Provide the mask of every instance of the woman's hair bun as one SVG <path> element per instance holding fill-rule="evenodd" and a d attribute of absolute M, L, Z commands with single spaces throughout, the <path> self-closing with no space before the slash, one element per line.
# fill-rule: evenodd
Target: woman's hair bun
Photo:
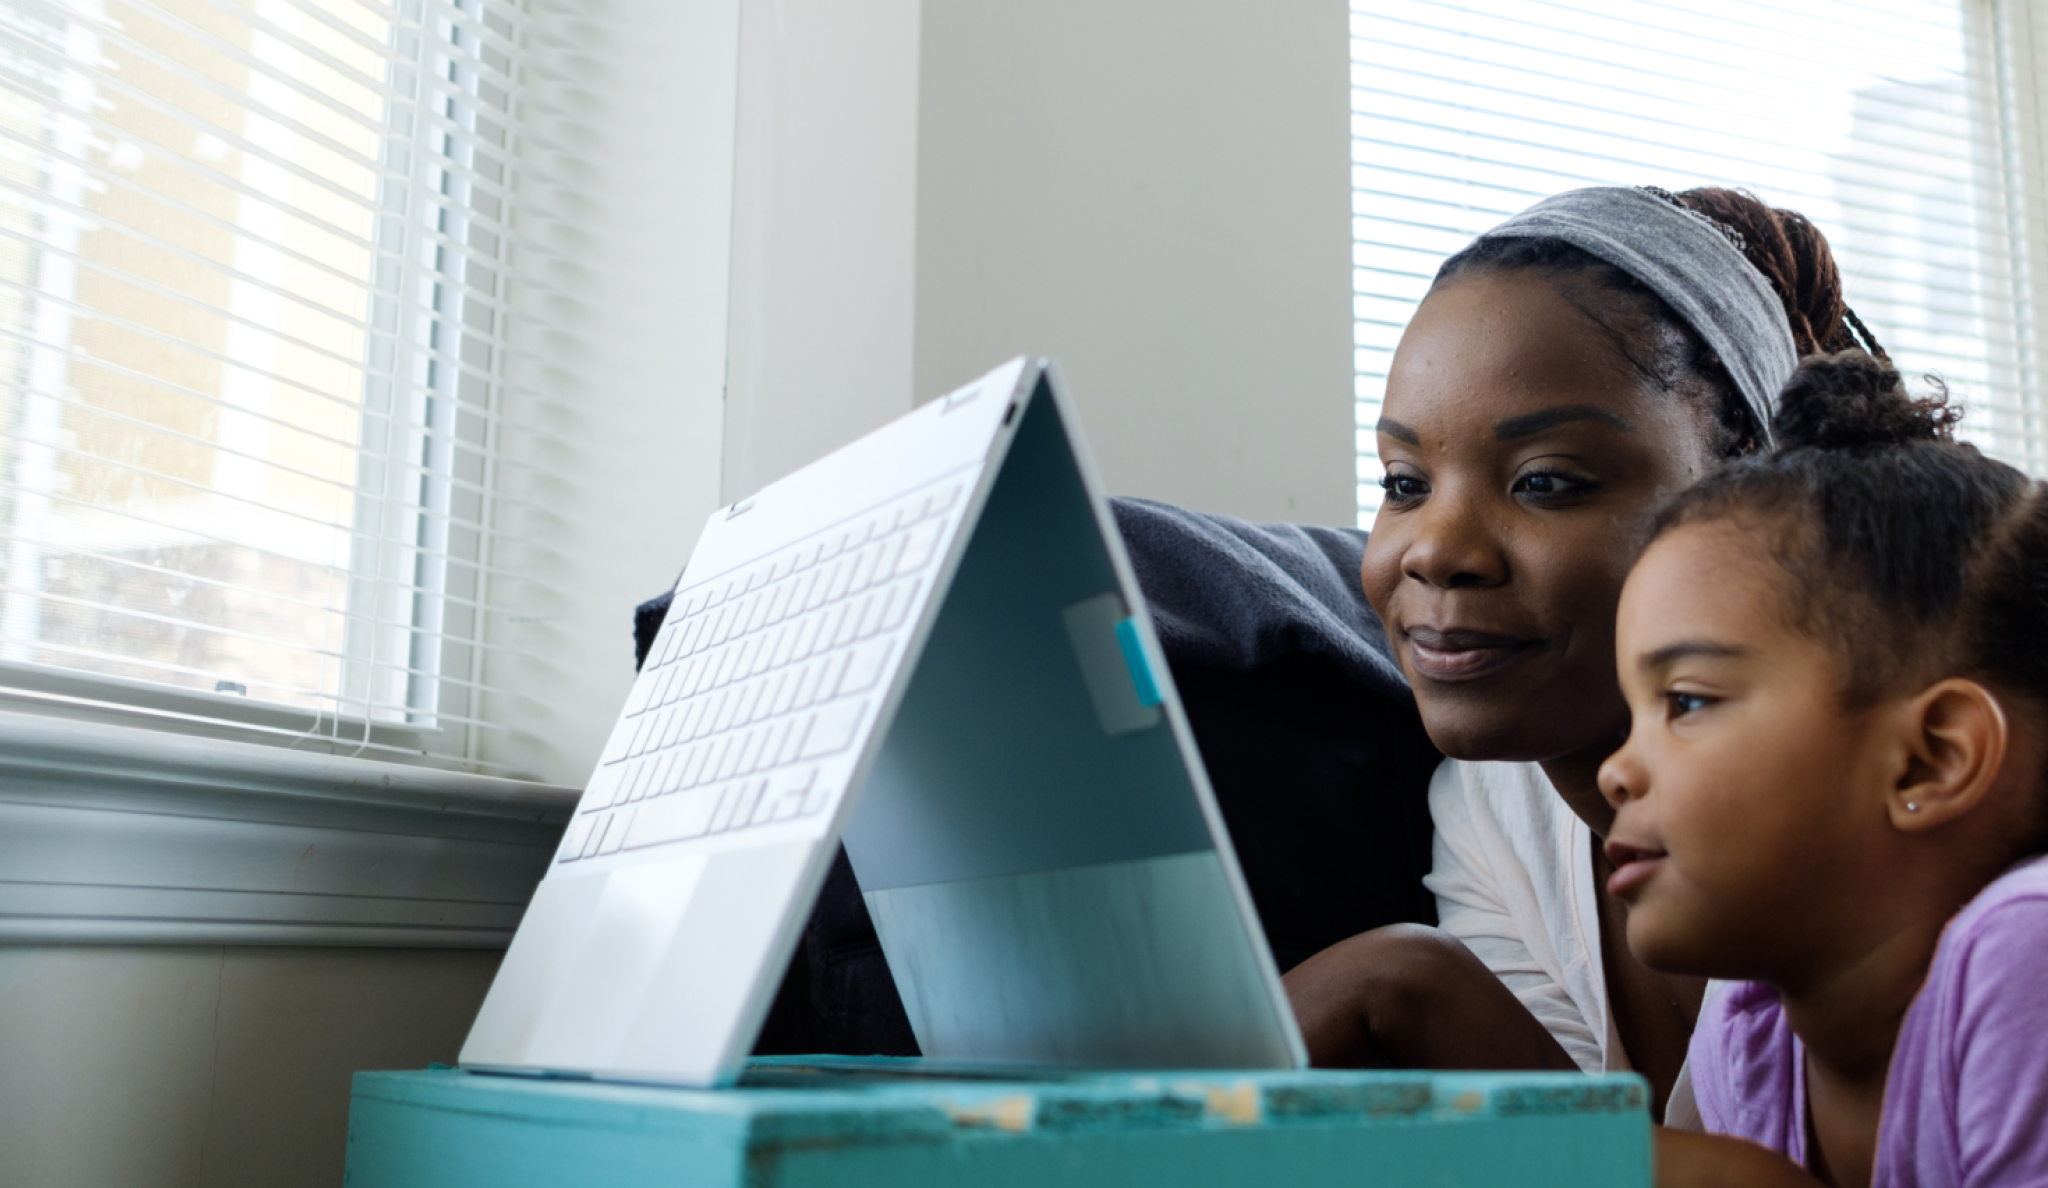
<path fill-rule="evenodd" d="M 1784 387 L 1771 425 L 1780 451 L 1807 448 L 1846 450 L 1899 445 L 1917 441 L 1950 441 L 1952 427 L 1962 414 L 1948 404 L 1946 392 L 1938 387 L 1932 397 L 1916 399 L 1908 394 L 1895 367 L 1861 350 L 1844 351 L 1810 356 L 1801 363 Z"/>

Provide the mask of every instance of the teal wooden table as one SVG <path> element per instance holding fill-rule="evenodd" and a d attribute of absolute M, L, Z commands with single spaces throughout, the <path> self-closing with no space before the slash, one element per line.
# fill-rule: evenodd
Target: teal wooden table
<path fill-rule="evenodd" d="M 773 1188 L 958 1185 L 1328 1185 L 1642 1188 L 1649 1184 L 1650 1154 L 1646 1088 L 1634 1075 L 1353 1073 L 1347 1072 L 1097 1074 L 1056 1079 L 944 1078 L 923 1073 L 915 1060 L 757 1060 L 737 1089 L 702 1091 L 496 1077 L 445 1069 L 355 1074 L 346 1183 L 352 1188 L 532 1188 L 694 1186 Z"/>

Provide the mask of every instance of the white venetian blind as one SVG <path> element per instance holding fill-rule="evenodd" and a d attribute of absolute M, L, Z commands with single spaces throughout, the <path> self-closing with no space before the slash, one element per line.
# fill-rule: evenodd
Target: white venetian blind
<path fill-rule="evenodd" d="M 2048 463 L 2033 386 L 2023 235 L 2012 91 L 1998 62 L 2004 19 L 1990 0 L 1821 0 L 1795 5 L 1736 0 L 1710 6 L 1651 0 L 1498 0 L 1473 5 L 1427 0 L 1356 0 L 1352 6 L 1354 226 L 1360 520 L 1367 524 L 1381 502 L 1373 432 L 1393 347 L 1440 261 L 1501 218 L 1550 193 L 1589 184 L 1738 187 L 1805 214 L 1827 234 L 1843 267 L 1848 299 L 1906 373 L 1938 373 L 1969 408 L 1964 432 L 1994 453 L 2040 475 Z"/>
<path fill-rule="evenodd" d="M 0 579 L 0 695 L 237 731 L 478 765 L 484 608 L 488 607 L 506 278 L 523 16 L 514 3 L 483 0 L 0 0 Z"/>

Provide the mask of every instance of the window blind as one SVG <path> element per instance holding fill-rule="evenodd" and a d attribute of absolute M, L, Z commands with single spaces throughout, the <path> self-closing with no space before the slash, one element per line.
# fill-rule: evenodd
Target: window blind
<path fill-rule="evenodd" d="M 517 492 L 494 448 L 505 414 L 500 397 L 523 21 L 515 3 L 487 0 L 0 0 L 0 698 L 169 720 L 184 726 L 479 767 L 487 609 L 493 585 L 493 511 Z"/>
<path fill-rule="evenodd" d="M 1987 0 L 1823 0 L 1792 6 L 1734 0 L 1708 8 L 1655 0 L 1501 0 L 1471 5 L 1432 0 L 1356 0 L 1352 6 L 1354 247 L 1360 524 L 1369 524 L 1381 501 L 1373 432 L 1395 343 L 1441 260 L 1497 221 L 1548 194 L 1584 185 L 1733 186 L 1803 213 L 1828 235 L 1843 270 L 1848 300 L 1907 374 L 1935 372 L 1968 407 L 1964 436 L 2037 475 L 2048 465 L 2032 371 L 2033 334 L 2025 264 L 2027 225 L 2018 162 L 2032 155 L 2014 139 L 2017 85 L 2031 85 L 2031 60 L 2014 66 L 2007 16 Z"/>

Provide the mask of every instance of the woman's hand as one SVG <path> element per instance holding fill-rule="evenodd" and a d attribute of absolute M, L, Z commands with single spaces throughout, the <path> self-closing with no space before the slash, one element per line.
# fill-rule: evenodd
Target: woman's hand
<path fill-rule="evenodd" d="M 1661 1127 L 1653 1128 L 1655 1188 L 1818 1188 L 1823 1183 L 1783 1156 L 1760 1145 L 1730 1137 L 1669 1130 Z"/>
<path fill-rule="evenodd" d="M 1320 1067 L 1578 1071 L 1562 1047 L 1486 966 L 1461 943 L 1437 929 L 1416 925 L 1393 925 L 1365 933 L 1333 946 L 1291 970 L 1283 978 L 1313 1065 Z"/>

